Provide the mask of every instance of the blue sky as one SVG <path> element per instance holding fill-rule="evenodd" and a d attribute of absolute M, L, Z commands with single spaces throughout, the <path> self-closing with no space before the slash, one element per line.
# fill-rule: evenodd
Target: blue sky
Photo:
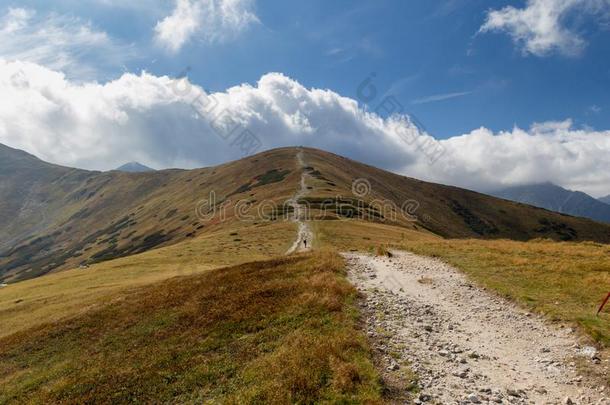
<path fill-rule="evenodd" d="M 601 129 L 610 127 L 609 101 L 610 75 L 610 31 L 594 28 L 585 29 L 594 19 L 586 14 L 577 29 L 588 43 L 579 56 L 567 56 L 555 51 L 546 56 L 524 55 L 506 33 L 477 33 L 485 21 L 487 11 L 507 6 L 524 7 L 525 1 L 454 0 L 446 1 L 417 1 L 383 0 L 379 1 L 315 0 L 306 2 L 277 0 L 259 1 L 252 7 L 261 23 L 252 24 L 243 35 L 224 43 L 209 43 L 194 38 L 176 53 L 167 54 L 153 43 L 153 29 L 157 21 L 171 12 L 174 5 L 171 1 L 143 2 L 142 6 L 113 7 L 113 2 L 63 1 L 55 2 L 25 1 L 5 3 L 14 6 L 29 6 L 42 13 L 51 11 L 83 18 L 118 41 L 133 45 L 135 55 L 124 60 L 121 66 L 110 66 L 99 72 L 100 80 L 119 76 L 125 68 L 130 71 L 146 70 L 158 75 L 176 75 L 190 66 L 189 77 L 208 90 L 219 91 L 245 82 L 254 83 L 266 72 L 281 72 L 297 80 L 306 87 L 329 88 L 343 95 L 355 98 L 358 85 L 372 73 L 376 73 L 375 83 L 382 94 L 388 91 L 399 99 L 406 112 L 413 114 L 435 137 L 444 138 L 484 126 L 495 131 L 512 128 L 514 124 L 525 128 L 534 122 L 572 118 L 575 124 Z M 443 95 L 456 97 L 436 101 L 422 102 Z"/>
<path fill-rule="evenodd" d="M 305 89 L 329 89 L 336 96 L 355 100 L 363 111 L 374 111 L 385 96 L 394 96 L 419 130 L 444 143 L 445 148 L 459 148 L 477 138 L 476 157 L 450 150 L 451 161 L 431 167 L 418 166 L 411 150 L 403 156 L 364 154 L 367 148 L 359 133 L 348 145 L 304 138 L 306 130 L 291 138 L 264 142 L 269 148 L 296 141 L 330 149 L 380 166 L 387 160 L 386 168 L 432 180 L 487 190 L 495 183 L 504 185 L 547 180 L 600 195 L 610 191 L 607 178 L 590 179 L 592 170 L 608 170 L 599 160 L 607 153 L 610 119 L 610 2 L 606 0 L 416 0 L 336 1 L 236 0 L 144 0 L 130 4 L 116 0 L 61 0 L 53 1 L 1 1 L 4 28 L 0 30 L 0 59 L 32 63 L 65 76 L 55 90 L 73 86 L 73 91 L 88 95 L 89 84 L 100 83 L 106 102 L 120 110 L 125 102 L 106 98 L 127 81 L 124 74 L 138 75 L 136 87 L 165 76 L 176 77 L 187 71 L 188 81 L 209 93 L 218 93 L 245 120 L 263 113 L 256 109 L 270 96 L 260 87 L 256 95 L 245 94 L 270 72 L 277 72 L 268 88 L 290 88 L 294 95 Z M 0 140 L 29 150 L 58 163 L 105 169 L 116 160 L 105 157 L 62 158 L 83 153 L 72 149 L 43 150 L 38 141 L 17 134 L 25 125 L 3 135 L 0 127 Z M 121 159 L 138 159 L 156 167 L 204 165 L 239 156 L 229 153 L 201 152 L 201 159 L 177 150 L 171 159 L 162 159 L 157 152 L 118 154 Z M 96 129 L 103 125 L 96 119 L 84 124 L 81 116 L 66 118 L 66 130 L 82 133 L 83 124 Z M 500 157 L 511 156 L 500 169 L 495 161 L 483 162 L 488 151 L 483 148 L 510 148 Z M 145 122 L 140 131 L 150 130 L 152 119 L 137 115 L 142 109 L 122 109 L 131 122 Z M 357 89 L 368 77 L 378 94 L 371 100 L 362 100 Z M 274 93 L 274 101 L 295 120 L 294 99 L 287 104 Z M 301 113 L 323 105 L 310 93 Z M 163 110 L 171 122 L 175 122 L 177 108 Z M 384 136 L 392 137 L 392 122 L 384 122 Z M 167 138 L 166 134 L 156 134 L 147 139 L 148 144 Z M 225 91 L 240 85 L 240 99 Z M 43 131 L 49 116 L 35 118 Z M 578 145 L 561 149 L 560 145 L 578 138 Z M 530 152 L 537 146 L 548 152 L 542 157 Z M 179 120 L 185 131 L 200 130 L 199 126 L 190 127 Z M 7 71 L 34 69 L 6 65 Z M 118 126 L 109 126 L 111 133 L 122 136 Z M 155 108 L 176 102 L 160 99 Z M 328 113 L 340 101 L 334 101 L 324 107 Z M 526 139 L 504 144 L 505 137 Z M 63 136 L 52 129 L 49 140 Z M 342 114 L 351 109 L 347 101 L 340 110 Z M 525 146 L 531 138 L 544 143 Z M 457 178 L 452 174 L 459 165 L 463 169 Z M 583 165 L 582 160 L 594 161 L 594 167 Z M 93 147 L 82 140 L 81 149 Z M 142 78 L 143 70 L 153 78 Z M 516 173 L 514 165 L 525 168 Z M 378 125 L 370 121 L 366 129 Z M 113 150 L 110 143 L 102 149 Z"/>

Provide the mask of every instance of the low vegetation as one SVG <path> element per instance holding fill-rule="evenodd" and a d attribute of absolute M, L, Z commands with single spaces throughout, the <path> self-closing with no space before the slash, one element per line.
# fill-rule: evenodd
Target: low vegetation
<path fill-rule="evenodd" d="M 92 264 L 124 257 L 202 237 L 231 226 L 237 226 L 235 206 L 238 200 L 262 201 L 280 204 L 292 196 L 300 180 L 300 173 L 294 170 L 296 166 L 294 150 L 286 149 L 267 152 L 242 160 L 215 167 L 191 170 L 172 170 L 135 174 L 116 172 L 91 172 L 54 166 L 18 151 L 6 150 L 0 144 L 0 171 L 9 170 L 10 182 L 3 188 L 0 200 L 0 282 L 9 284 L 76 267 L 82 264 Z M 229 197 L 241 185 L 246 185 L 247 194 Z M 21 207 L 34 207 L 31 212 L 21 212 Z"/>
<path fill-rule="evenodd" d="M 383 245 L 378 245 L 374 253 L 378 256 L 383 256 L 392 257 L 392 253 L 388 249 L 387 247 Z"/>
<path fill-rule="evenodd" d="M 424 241 L 411 240 L 403 243 L 407 249 L 416 253 L 440 258 L 458 267 L 480 284 L 516 301 L 530 309 L 547 315 L 553 320 L 577 324 L 603 346 L 610 347 L 610 315 L 607 311 L 599 316 L 595 314 L 601 301 L 607 294 L 610 288 L 610 245 L 587 242 L 557 242 L 546 240 L 538 240 L 527 242 L 520 242 L 504 240 L 493 241 L 477 240 L 449 240 L 437 239 Z"/>
<path fill-rule="evenodd" d="M 356 313 L 352 303 L 356 293 L 344 276 L 344 261 L 334 253 L 317 253 L 312 255 L 278 259 L 211 271 L 200 275 L 175 278 L 162 283 L 135 290 L 122 300 L 64 322 L 42 325 L 0 339 L 0 402 L 67 403 L 104 402 L 247 403 L 374 403 L 380 401 L 380 389 L 365 339 L 356 329 Z"/>
<path fill-rule="evenodd" d="M 431 240 L 441 240 L 441 238 L 430 233 L 422 229 L 415 228 L 411 229 L 386 224 L 344 219 L 346 220 L 324 221 L 313 221 L 312 226 L 315 232 L 316 240 L 320 246 L 341 251 L 357 250 L 371 253 L 375 253 L 380 246 L 391 248 L 399 248 L 405 241 L 418 240 L 424 241 Z"/>
<path fill-rule="evenodd" d="M 602 300 L 610 290 L 610 245 L 590 242 L 559 242 L 541 239 L 525 242 L 505 240 L 457 239 L 444 239 L 433 235 L 388 225 L 354 221 L 319 221 L 314 224 L 319 243 L 323 246 L 343 250 L 357 250 L 374 254 L 382 254 L 388 249 L 405 249 L 421 255 L 437 257 L 461 269 L 475 281 L 513 300 L 534 311 L 545 314 L 555 320 L 577 325 L 590 336 L 603 346 L 610 347 L 610 314 L 608 310 L 596 317 L 596 312 Z"/>
<path fill-rule="evenodd" d="M 309 204 L 319 220 L 311 221 L 316 253 L 284 257 L 297 232 L 297 224 L 286 220 L 294 208 L 284 202 L 294 195 L 301 173 L 281 167 L 294 167 L 294 150 L 283 149 L 231 164 L 192 172 L 167 172 L 142 176 L 151 199 L 130 198 L 123 210 L 109 209 L 118 203 L 107 195 L 122 196 L 137 183 L 136 177 L 118 174 L 121 186 L 93 197 L 106 186 L 89 179 L 70 210 L 69 221 L 11 251 L 0 263 L 0 276 L 14 284 L 0 289 L 0 402 L 58 403 L 117 402 L 197 403 L 381 403 L 383 391 L 366 338 L 360 333 L 355 305 L 356 292 L 345 278 L 344 261 L 336 252 L 357 250 L 388 257 L 397 248 L 443 259 L 466 272 L 473 280 L 557 321 L 577 324 L 603 346 L 610 347 L 610 314 L 594 315 L 610 284 L 610 245 L 575 241 L 585 239 L 608 241 L 607 226 L 444 186 L 434 185 L 398 176 L 318 151 L 306 150 L 309 194 L 299 202 Z M 371 180 L 371 194 L 365 197 L 397 203 L 414 199 L 418 202 L 416 215 L 391 224 L 374 205 L 350 197 L 353 175 Z M 231 192 L 253 203 L 276 202 L 276 207 L 265 211 L 272 221 L 248 222 L 238 221 Z M 116 218 L 108 228 L 88 233 L 93 227 L 79 221 L 101 211 L 105 218 Z M 529 239 L 541 236 L 570 242 L 465 239 L 475 237 Z M 225 206 L 227 219 L 205 215 Z M 199 203 L 212 190 L 220 199 Z M 83 201 L 91 194 L 100 210 Z M 51 246 L 68 246 L 55 254 Z M 255 176 L 250 169 L 264 163 Z M 429 284 L 431 279 L 421 278 L 418 283 Z M 195 207 L 199 217 L 191 219 Z M 16 282 L 43 274 L 40 278 Z"/>
<path fill-rule="evenodd" d="M 244 184 L 237 189 L 228 196 L 231 196 L 237 194 L 248 192 L 258 187 L 259 187 L 275 183 L 282 182 L 290 172 L 290 170 L 275 169 L 271 169 L 265 173 L 256 177 L 248 183 Z"/>
<path fill-rule="evenodd" d="M 83 313 L 129 294 L 133 289 L 152 283 L 158 283 L 173 277 L 197 274 L 221 267 L 270 258 L 283 254 L 289 247 L 296 231 L 296 224 L 289 222 L 272 223 L 241 223 L 239 227 L 230 227 L 174 245 L 123 258 L 100 263 L 83 268 L 78 268 L 12 284 L 5 288 L 0 288 L 0 337 L 46 322 L 58 321 Z"/>

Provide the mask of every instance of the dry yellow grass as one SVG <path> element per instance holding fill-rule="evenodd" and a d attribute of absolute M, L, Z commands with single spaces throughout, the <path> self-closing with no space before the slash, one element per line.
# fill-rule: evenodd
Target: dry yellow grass
<path fill-rule="evenodd" d="M 412 221 L 413 217 L 400 215 L 394 220 L 393 215 L 384 215 L 387 223 L 398 224 L 410 229 L 425 229 L 447 238 L 473 238 L 527 240 L 543 237 L 558 240 L 582 241 L 591 240 L 610 244 L 610 225 L 599 223 L 493 197 L 455 187 L 429 183 L 388 172 L 326 152 L 312 149 L 304 149 L 306 163 L 319 174 L 318 181 L 310 184 L 315 187 L 307 197 L 319 198 L 340 196 L 354 198 L 352 187 L 355 180 L 364 180 L 370 184 L 369 192 L 360 199 L 369 202 L 383 202 L 382 206 L 389 203 L 395 207 L 411 207 L 407 211 L 415 215 L 417 222 Z"/>
<path fill-rule="evenodd" d="M 380 403 L 380 387 L 365 338 L 358 329 L 354 300 L 356 292 L 344 277 L 344 261 L 338 254 L 319 252 L 209 271 L 203 274 L 174 278 L 166 282 L 135 289 L 123 299 L 65 321 L 41 325 L 0 339 L 0 402 L 31 403 L 255 403 Z"/>
<path fill-rule="evenodd" d="M 441 238 L 422 229 L 416 230 L 386 224 L 344 219 L 346 220 L 322 221 L 312 221 L 312 227 L 315 232 L 317 246 L 324 248 L 331 248 L 340 251 L 356 250 L 361 251 L 376 252 L 379 247 L 400 247 L 404 242 L 414 240 L 441 240 Z"/>
<path fill-rule="evenodd" d="M 478 283 L 516 301 L 529 309 L 545 314 L 555 320 L 576 324 L 602 345 L 610 346 L 610 314 L 607 310 L 598 317 L 595 315 L 599 305 L 610 289 L 610 245 L 587 242 L 578 243 L 541 240 L 522 242 L 503 240 L 494 241 L 476 240 L 445 240 L 440 239 L 426 241 L 410 240 L 403 244 L 406 249 L 422 255 L 438 257 L 462 270 Z"/>
<path fill-rule="evenodd" d="M 13 284 L 0 290 L 0 337 L 28 328 L 41 323 L 52 322 L 78 315 L 105 304 L 110 300 L 120 300 L 134 289 L 147 284 L 157 283 L 172 277 L 200 273 L 215 268 L 258 260 L 263 260 L 283 254 L 292 242 L 296 232 L 296 224 L 288 222 L 279 222 L 256 225 L 245 223 L 232 227 L 175 245 L 154 250 L 141 254 L 93 265 L 87 269 L 73 269 Z"/>
<path fill-rule="evenodd" d="M 375 253 L 386 248 L 402 248 L 418 254 L 440 258 L 462 270 L 475 281 L 513 300 L 530 309 L 547 315 L 552 319 L 577 325 L 590 336 L 604 346 L 610 346 L 610 312 L 608 308 L 598 318 L 595 314 L 600 302 L 610 290 L 610 245 L 588 242 L 558 242 L 542 239 L 524 242 L 506 240 L 444 239 L 430 234 L 388 225 L 346 220 L 341 221 L 314 222 L 318 242 L 321 246 L 330 247 L 343 251 L 353 249 Z"/>

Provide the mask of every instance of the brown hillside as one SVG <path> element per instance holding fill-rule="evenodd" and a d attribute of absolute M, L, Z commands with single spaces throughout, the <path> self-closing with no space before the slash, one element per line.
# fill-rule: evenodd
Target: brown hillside
<path fill-rule="evenodd" d="M 1 149 L 4 158 L 0 167 L 0 196 L 3 202 L 0 219 L 3 231 L 2 241 L 10 241 L 0 246 L 0 280 L 11 281 L 35 277 L 46 273 L 133 254 L 209 234 L 238 223 L 234 206 L 239 200 L 241 213 L 247 215 L 249 224 L 286 220 L 291 208 L 283 204 L 297 191 L 302 171 L 308 173 L 307 182 L 311 189 L 303 201 L 308 203 L 317 219 L 329 220 L 357 218 L 402 226 L 411 229 L 453 238 L 507 238 L 521 240 L 540 238 L 610 242 L 610 226 L 503 200 L 463 189 L 424 182 L 391 173 L 329 153 L 313 149 L 303 149 L 306 168 L 301 168 L 296 158 L 299 148 L 276 149 L 216 167 L 192 170 L 169 170 L 147 173 L 91 172 L 50 165 L 22 152 L 8 148 Z M 352 194 L 352 182 L 364 178 L 371 186 L 370 193 L 360 196 Z M 411 216 L 401 215 L 400 210 L 404 202 Z M 215 193 L 215 210 L 206 202 Z"/>
<path fill-rule="evenodd" d="M 527 240 L 537 238 L 547 238 L 555 240 L 587 240 L 610 243 L 610 226 L 582 218 L 574 217 L 518 203 L 455 187 L 426 182 L 392 173 L 333 154 L 311 149 L 307 149 L 305 154 L 314 176 L 317 180 L 316 185 L 307 198 L 317 202 L 335 198 L 339 196 L 352 196 L 352 183 L 358 179 L 365 179 L 370 185 L 370 193 L 362 198 L 367 201 L 390 201 L 398 210 L 406 201 L 408 212 L 413 214 L 411 219 L 404 215 L 396 215 L 396 221 L 403 226 L 422 228 L 447 238 L 473 238 Z M 393 220 L 392 216 L 377 221 L 389 222 Z"/>
<path fill-rule="evenodd" d="M 253 205 L 258 201 L 282 201 L 290 198 L 301 175 L 295 166 L 294 149 L 270 151 L 247 159 L 211 168 L 191 170 L 171 170 L 136 174 L 116 172 L 99 173 L 52 167 L 40 161 L 32 162 L 32 169 L 25 167 L 14 176 L 34 178 L 28 190 L 44 189 L 44 195 L 28 215 L 17 215 L 32 203 L 28 196 L 34 191 L 12 194 L 14 201 L 6 207 L 2 222 L 10 229 L 26 229 L 30 232 L 15 232 L 10 236 L 16 241 L 0 250 L 0 280 L 11 281 L 35 277 L 50 272 L 143 252 L 150 249 L 175 243 L 207 233 L 229 225 L 235 221 L 233 207 L 237 199 L 248 199 Z M 26 226 L 32 216 L 45 217 L 45 221 L 37 226 Z M 217 198 L 210 198 L 212 192 Z M 274 213 L 268 212 L 270 219 Z"/>

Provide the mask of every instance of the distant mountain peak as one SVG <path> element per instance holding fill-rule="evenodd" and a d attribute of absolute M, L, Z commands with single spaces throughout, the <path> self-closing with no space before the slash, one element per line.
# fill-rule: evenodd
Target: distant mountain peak
<path fill-rule="evenodd" d="M 151 168 L 139 163 L 134 161 L 135 162 L 130 162 L 123 165 L 114 170 L 118 171 L 131 173 L 135 173 L 150 172 L 155 171 L 155 170 Z"/>
<path fill-rule="evenodd" d="M 550 189 L 554 189 L 568 191 L 570 191 L 550 181 L 546 181 L 544 182 L 536 183 L 520 185 L 505 188 L 508 189 L 518 189 L 523 188 L 523 189 L 535 187 L 545 188 Z"/>
<path fill-rule="evenodd" d="M 604 203 L 609 204 L 610 204 L 610 195 L 607 195 L 607 196 L 599 198 L 598 200 Z"/>
<path fill-rule="evenodd" d="M 610 223 L 610 206 L 602 199 L 598 200 L 580 191 L 571 191 L 550 182 L 509 187 L 499 191 L 494 192 L 493 195 L 502 198 L 527 204 L 570 215 L 589 218 L 601 222 Z M 610 203 L 610 196 L 607 198 Z"/>

